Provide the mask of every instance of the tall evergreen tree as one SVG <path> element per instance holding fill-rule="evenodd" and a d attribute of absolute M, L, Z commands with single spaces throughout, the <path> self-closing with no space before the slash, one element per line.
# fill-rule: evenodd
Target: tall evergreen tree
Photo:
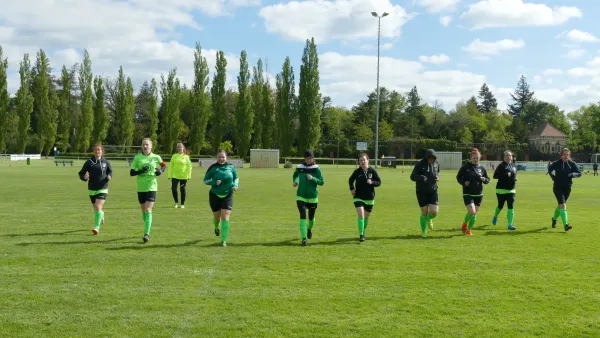
<path fill-rule="evenodd" d="M 180 128 L 180 112 L 179 108 L 181 91 L 180 82 L 176 75 L 176 69 L 171 69 L 169 73 L 167 80 L 165 80 L 164 75 L 161 75 L 162 117 L 161 123 L 162 121 L 161 131 L 162 129 L 161 141 L 163 146 L 163 150 L 168 153 L 174 151 Z"/>
<path fill-rule="evenodd" d="M 478 108 L 480 112 L 485 113 L 489 113 L 497 109 L 497 101 L 493 94 L 490 90 L 486 83 L 484 83 L 481 88 L 479 92 L 479 99 L 482 101 Z"/>
<path fill-rule="evenodd" d="M 300 149 L 313 149 L 319 142 L 321 135 L 321 123 L 320 118 L 322 110 L 322 103 L 320 94 L 318 60 L 318 56 L 314 38 L 310 40 L 306 40 L 306 43 L 302 59 L 302 63 L 300 71 L 299 90 L 298 102 L 299 130 L 299 143 Z"/>
<path fill-rule="evenodd" d="M 254 121 L 253 132 L 253 143 L 254 147 L 259 149 L 263 147 L 263 137 L 264 107 L 264 101 L 263 94 L 265 81 L 264 78 L 262 59 L 259 59 L 256 66 L 253 69 L 253 75 L 251 89 L 254 116 L 253 123 Z"/>
<path fill-rule="evenodd" d="M 158 138 L 157 134 L 159 122 L 158 111 L 158 89 L 156 80 L 153 78 L 150 85 L 150 95 L 148 115 L 148 130 L 149 134 L 148 135 L 152 140 L 154 144 L 158 144 Z"/>
<path fill-rule="evenodd" d="M 294 126 L 293 122 L 296 117 L 295 102 L 295 87 L 293 67 L 291 65 L 290 58 L 286 57 L 282 70 L 276 77 L 276 88 L 277 92 L 276 107 L 276 116 L 279 132 L 279 145 L 283 156 L 291 156 L 294 133 L 293 134 Z"/>
<path fill-rule="evenodd" d="M 209 98 L 207 90 L 209 81 L 209 69 L 207 63 L 206 58 L 202 56 L 202 52 L 200 44 L 196 42 L 196 48 L 194 54 L 194 70 L 195 78 L 192 90 L 192 101 L 191 128 L 189 138 L 190 148 L 194 154 L 199 154 L 204 145 L 205 139 L 206 129 L 209 117 Z"/>
<path fill-rule="evenodd" d="M 227 101 L 225 85 L 226 81 L 226 71 L 227 61 L 225 58 L 223 51 L 218 51 L 216 55 L 216 71 L 213 77 L 211 91 L 213 114 L 211 122 L 212 143 L 212 147 L 215 152 L 219 149 L 223 136 L 226 123 L 227 109 L 226 101 Z"/>
<path fill-rule="evenodd" d="M 254 115 L 253 110 L 252 97 L 249 85 L 250 79 L 249 67 L 246 59 L 247 55 L 245 50 L 242 50 L 240 58 L 240 72 L 238 78 L 238 98 L 236 106 L 235 141 L 239 157 L 245 157 L 249 150 L 252 131 L 253 121 Z"/>
<path fill-rule="evenodd" d="M 509 108 L 508 110 L 514 117 L 519 117 L 522 111 L 526 105 L 532 101 L 534 96 L 534 92 L 530 90 L 529 86 L 524 75 L 521 76 L 516 89 L 514 93 L 511 93 L 511 98 L 515 101 L 513 104 L 509 104 Z"/>
<path fill-rule="evenodd" d="M 76 141 L 78 151 L 83 152 L 87 151 L 90 147 L 90 141 L 92 130 L 94 126 L 93 95 L 93 77 L 90 58 L 87 50 L 84 50 L 84 56 L 83 63 L 80 68 L 79 75 L 80 99 L 80 113 Z"/>
<path fill-rule="evenodd" d="M 95 143 L 104 141 L 107 135 L 108 129 L 108 118 L 105 106 L 105 99 L 103 79 L 102 77 L 96 76 L 93 83 L 95 96 L 94 94 L 93 109 L 94 115 L 93 122 L 93 126 L 92 137 L 91 141 Z"/>
<path fill-rule="evenodd" d="M 123 124 L 123 134 L 124 140 L 123 144 L 125 148 L 133 145 L 133 140 L 135 121 L 134 122 L 135 104 L 135 99 L 133 85 L 130 77 L 127 77 L 125 86 L 124 107 L 124 118 L 121 123 Z"/>
<path fill-rule="evenodd" d="M 19 120 L 18 125 L 17 148 L 17 153 L 24 153 L 28 144 L 28 133 L 31 129 L 30 125 L 31 123 L 31 115 L 33 108 L 34 98 L 30 88 L 30 83 L 32 79 L 30 62 L 29 58 L 29 54 L 25 53 L 23 60 L 20 64 L 20 87 L 17 93 L 16 103 L 17 109 L 17 113 Z"/>
<path fill-rule="evenodd" d="M 61 145 L 61 151 L 65 152 L 69 149 L 70 145 L 71 126 L 72 118 L 71 110 L 72 100 L 71 92 L 72 86 L 72 75 L 67 68 L 63 65 L 60 82 L 61 88 L 59 96 L 59 121 L 57 131 Z"/>
<path fill-rule="evenodd" d="M 42 154 L 48 143 L 53 142 L 56 134 L 56 120 L 55 107 L 51 106 L 50 90 L 51 82 L 49 75 L 51 71 L 49 61 L 44 51 L 40 49 L 37 54 L 35 66 L 35 76 L 33 86 L 34 104 L 35 110 L 34 114 L 37 122 L 36 127 L 37 139 L 37 149 Z"/>
<path fill-rule="evenodd" d="M 277 128 L 273 128 L 274 122 L 274 106 L 272 98 L 272 93 L 269 81 L 268 80 L 264 82 L 262 90 L 262 106 L 263 112 L 261 118 L 262 137 L 261 135 L 262 148 L 269 149 L 273 146 L 273 130 Z"/>
<path fill-rule="evenodd" d="M 9 113 L 9 108 L 10 98 L 8 92 L 7 72 L 8 66 L 8 59 L 3 57 L 3 50 L 0 44 L 0 153 L 5 151 L 6 147 L 10 116 Z"/>

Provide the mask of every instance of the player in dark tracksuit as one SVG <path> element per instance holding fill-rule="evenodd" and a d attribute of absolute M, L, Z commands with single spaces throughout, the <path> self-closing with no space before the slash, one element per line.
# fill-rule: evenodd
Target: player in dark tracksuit
<path fill-rule="evenodd" d="M 108 184 L 112 177 L 112 168 L 110 162 L 103 157 L 104 147 L 100 144 L 94 145 L 94 156 L 87 160 L 78 174 L 81 180 L 88 182 L 88 194 L 94 209 L 94 227 L 92 231 L 94 235 L 98 234 L 100 229 L 100 225 L 104 223 L 104 217 L 103 206 L 108 194 Z"/>
<path fill-rule="evenodd" d="M 367 154 L 361 153 L 359 156 L 360 167 L 353 172 L 349 179 L 349 186 L 353 199 L 354 205 L 356 209 L 358 217 L 357 225 L 358 223 L 359 237 L 361 242 L 365 240 L 365 236 L 364 236 L 375 201 L 375 187 L 379 187 L 381 184 L 381 180 L 376 170 L 369 166 L 369 158 Z"/>
<path fill-rule="evenodd" d="M 463 186 L 463 198 L 467 211 L 462 226 L 462 231 L 467 235 L 472 235 L 472 228 L 475 226 L 477 213 L 480 207 L 483 197 L 483 184 L 488 184 L 490 181 L 486 169 L 482 166 L 478 164 L 481 156 L 480 152 L 475 147 L 471 153 L 470 157 L 471 161 L 463 165 L 456 176 L 457 182 Z"/>
<path fill-rule="evenodd" d="M 595 163 L 593 165 L 594 176 L 598 176 L 598 165 L 599 164 Z"/>
<path fill-rule="evenodd" d="M 493 178 L 498 180 L 496 187 L 496 194 L 498 202 L 492 222 L 493 226 L 497 224 L 497 218 L 506 203 L 508 209 L 507 214 L 508 226 L 508 230 L 517 230 L 514 226 L 514 204 L 516 196 L 516 192 L 515 188 L 517 179 L 517 172 L 516 167 L 514 164 L 512 151 L 504 151 L 504 161 L 495 169 Z"/>
<path fill-rule="evenodd" d="M 437 215 L 439 210 L 438 199 L 438 189 L 437 182 L 439 179 L 439 170 L 440 170 L 435 151 L 429 148 L 422 159 L 416 163 L 410 177 L 411 180 L 416 182 L 416 193 L 419 206 L 421 210 L 420 220 L 421 234 L 423 238 L 427 237 L 427 226 L 431 231 L 433 228 L 433 220 Z"/>
<path fill-rule="evenodd" d="M 571 192 L 572 178 L 576 178 L 581 177 L 581 172 L 577 164 L 570 159 L 570 150 L 564 147 L 561 151 L 561 159 L 552 163 L 548 169 L 548 173 L 554 182 L 553 187 L 553 191 L 558 203 L 558 207 L 555 208 L 555 212 L 552 218 L 552 227 L 555 228 L 558 217 L 560 216 L 563 224 L 565 232 L 573 228 L 569 225 L 566 204 Z"/>

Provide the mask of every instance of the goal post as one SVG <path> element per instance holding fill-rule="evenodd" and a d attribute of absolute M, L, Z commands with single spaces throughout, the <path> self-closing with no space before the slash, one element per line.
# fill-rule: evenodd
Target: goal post
<path fill-rule="evenodd" d="M 250 149 L 250 168 L 279 168 L 279 149 Z"/>

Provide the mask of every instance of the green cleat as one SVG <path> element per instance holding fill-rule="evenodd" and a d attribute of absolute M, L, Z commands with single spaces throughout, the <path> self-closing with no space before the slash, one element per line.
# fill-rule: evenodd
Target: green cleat
<path fill-rule="evenodd" d="M 431 218 L 428 223 L 428 226 L 429 230 L 433 230 L 433 221 Z"/>

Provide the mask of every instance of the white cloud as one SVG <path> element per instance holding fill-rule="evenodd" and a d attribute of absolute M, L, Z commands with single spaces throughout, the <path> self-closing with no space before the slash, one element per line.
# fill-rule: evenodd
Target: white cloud
<path fill-rule="evenodd" d="M 569 40 L 577 43 L 586 42 L 596 42 L 600 41 L 597 37 L 590 33 L 581 31 L 576 29 L 574 29 L 570 31 L 564 36 Z"/>
<path fill-rule="evenodd" d="M 445 27 L 447 27 L 450 23 L 452 20 L 452 16 L 451 16 L 445 15 L 447 16 L 441 16 L 439 20 L 441 25 Z"/>
<path fill-rule="evenodd" d="M 442 53 L 443 54 L 438 55 L 426 56 L 421 56 L 420 55 L 419 60 L 424 63 L 441 64 L 446 63 L 450 61 L 450 59 L 447 55 Z"/>
<path fill-rule="evenodd" d="M 240 6 L 256 4 L 257 1 L 223 0 L 209 0 L 200 2 L 189 0 L 177 0 L 167 3 L 156 0 L 146 1 L 136 0 L 129 2 L 114 0 L 97 1 L 85 0 L 78 1 L 56 0 L 51 2 L 39 0 L 20 1 L 4 3 L 0 15 L 2 43 L 5 54 L 9 59 L 11 75 L 17 72 L 24 53 L 29 53 L 32 64 L 35 60 L 35 55 L 40 48 L 44 49 L 48 55 L 54 72 L 59 72 L 64 63 L 68 68 L 74 63 L 81 61 L 84 48 L 88 50 L 92 61 L 92 68 L 94 75 L 115 77 L 121 64 L 127 76 L 131 76 L 134 86 L 139 87 L 144 80 L 149 80 L 153 77 L 159 79 L 161 73 L 166 75 L 171 68 L 176 67 L 181 81 L 190 85 L 193 81 L 193 46 L 188 46 L 176 41 L 175 28 L 182 26 L 197 29 L 202 29 L 192 15 L 192 11 L 199 10 L 209 15 L 227 15 L 227 11 Z M 228 86 L 236 83 L 235 76 L 239 67 L 239 55 L 226 54 L 228 61 Z M 212 76 L 214 70 L 216 49 L 203 49 L 203 55 L 207 58 Z M 10 91 L 13 95 L 18 87 L 18 76 L 11 76 L 9 82 Z M 68 20 L 58 19 L 68 16 Z"/>
<path fill-rule="evenodd" d="M 516 40 L 506 39 L 500 40 L 493 42 L 482 41 L 479 39 L 475 39 L 467 46 L 462 49 L 474 55 L 480 59 L 488 59 L 490 55 L 497 55 L 503 51 L 516 49 L 520 49 L 525 47 L 525 43 L 523 39 Z"/>
<path fill-rule="evenodd" d="M 375 50 L 377 49 L 377 45 L 371 44 L 364 44 L 359 46 L 359 48 L 362 50 Z M 380 44 L 380 49 L 383 50 L 389 50 L 393 48 L 393 43 L 385 43 L 381 45 Z"/>
<path fill-rule="evenodd" d="M 392 90 L 396 90 L 401 93 L 406 93 L 416 85 L 422 98 L 426 101 L 431 102 L 437 99 L 446 107 L 454 107 L 457 102 L 468 98 L 478 91 L 487 78 L 483 75 L 457 70 L 426 71 L 424 65 L 418 62 L 386 57 L 381 57 L 380 62 L 380 85 Z M 319 55 L 321 78 L 324 82 L 321 86 L 324 95 L 334 97 L 340 104 L 349 106 L 353 105 L 375 89 L 376 85 L 376 56 L 352 55 L 342 55 L 337 53 L 329 52 Z"/>
<path fill-rule="evenodd" d="M 549 76 L 561 75 L 565 73 L 562 70 L 558 69 L 547 69 L 543 71 L 542 74 L 543 75 L 548 77 Z"/>
<path fill-rule="evenodd" d="M 259 14 L 264 20 L 267 32 L 280 34 L 286 39 L 302 41 L 313 36 L 317 42 L 322 43 L 333 40 L 355 40 L 363 38 L 377 38 L 377 19 L 372 16 L 370 12 L 377 11 L 380 15 L 384 12 L 388 12 L 389 16 L 381 19 L 381 36 L 386 39 L 400 36 L 402 26 L 411 19 L 412 15 L 408 14 L 405 9 L 398 5 L 394 5 L 388 0 L 308 0 L 303 2 L 294 1 L 267 6 L 260 9 Z"/>
<path fill-rule="evenodd" d="M 381 47 L 381 49 L 385 50 L 389 50 L 393 48 L 393 44 L 391 43 L 384 43 Z"/>
<path fill-rule="evenodd" d="M 570 50 L 567 54 L 563 55 L 563 58 L 566 58 L 570 60 L 575 60 L 580 58 L 585 54 L 585 50 L 581 49 L 572 49 L 574 50 Z"/>
<path fill-rule="evenodd" d="M 418 5 L 425 8 L 429 13 L 438 13 L 444 11 L 451 10 L 455 10 L 456 4 L 460 2 L 460 0 L 413 0 L 413 5 Z"/>
<path fill-rule="evenodd" d="M 573 18 L 581 18 L 583 14 L 581 10 L 576 7 L 564 6 L 550 8 L 545 4 L 526 3 L 521 0 L 483 0 L 469 6 L 468 10 L 461 15 L 461 19 L 469 20 L 474 29 L 479 29 L 497 27 L 524 26 L 553 26 L 562 24 Z"/>

